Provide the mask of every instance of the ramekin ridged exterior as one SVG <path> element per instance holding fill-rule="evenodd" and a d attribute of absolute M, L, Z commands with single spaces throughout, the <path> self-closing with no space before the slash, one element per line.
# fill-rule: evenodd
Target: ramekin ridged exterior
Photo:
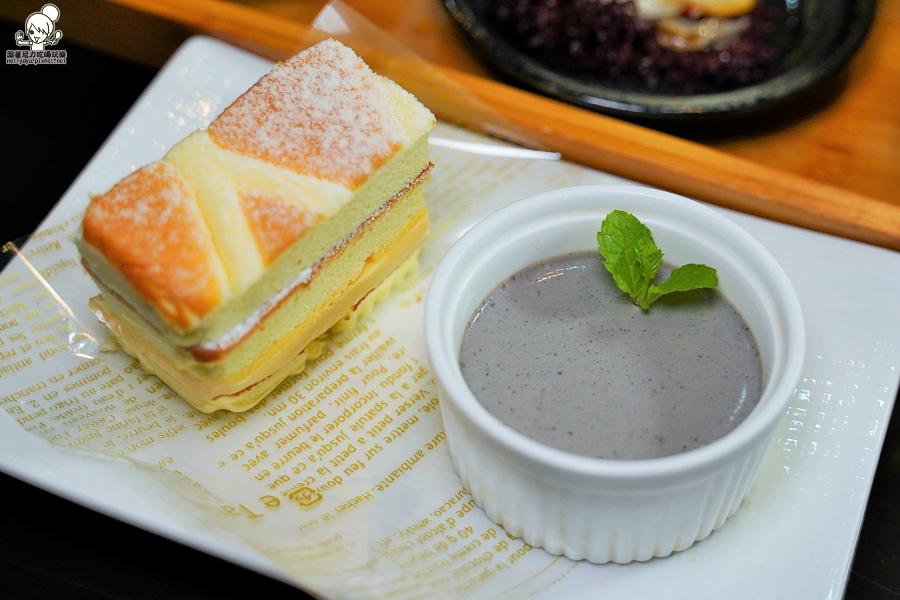
<path fill-rule="evenodd" d="M 439 386 L 442 414 L 453 463 L 465 487 L 490 518 L 530 544 L 573 559 L 623 563 L 665 555 L 686 548 L 723 525 L 749 491 L 799 379 L 805 351 L 805 332 L 799 302 L 787 277 L 772 256 L 754 238 L 723 215 L 696 202 L 658 190 L 633 186 L 598 185 L 566 188 L 532 196 L 492 214 L 467 232 L 453 247 L 436 272 L 426 301 L 425 326 L 428 350 Z M 668 261 L 678 264 L 695 262 L 717 267 L 721 292 L 734 304 L 755 334 L 763 366 L 764 385 L 761 400 L 745 421 L 726 436 L 703 447 L 677 455 L 647 460 L 606 460 L 574 455 L 539 444 L 503 424 L 483 408 L 465 384 L 459 366 L 459 350 L 465 329 L 476 308 L 497 285 L 522 268 L 548 257 L 596 248 L 596 234 L 605 215 L 616 209 L 629 211 L 649 226 Z"/>

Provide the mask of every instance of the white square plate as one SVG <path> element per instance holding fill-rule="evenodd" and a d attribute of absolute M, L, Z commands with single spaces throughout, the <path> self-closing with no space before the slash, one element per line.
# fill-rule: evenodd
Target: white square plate
<path fill-rule="evenodd" d="M 808 356 L 797 392 L 772 444 L 756 484 L 738 512 L 707 540 L 670 557 L 637 564 L 600 566 L 550 557 L 538 550 L 476 590 L 479 595 L 549 598 L 710 598 L 838 598 L 842 595 L 878 457 L 900 378 L 900 254 L 723 210 L 764 244 L 786 270 L 800 298 L 806 320 Z M 147 460 L 171 452 L 178 462 L 196 450 L 194 469 L 212 480 L 211 487 L 243 494 L 241 482 L 199 462 L 207 455 L 202 437 L 161 440 L 152 453 L 127 462 L 49 442 L 11 414 L 42 394 L 17 395 L 31 382 L 13 371 L 0 372 L 0 400 L 6 410 L 0 418 L 0 470 L 99 511 L 275 577 L 336 595 L 344 591 L 339 584 L 317 584 L 228 520 L 216 519 L 154 473 Z M 44 231 L 61 225 L 61 240 L 75 231 L 90 194 L 102 192 L 139 166 L 160 158 L 174 143 L 196 128 L 206 127 L 217 114 L 272 66 L 269 62 L 208 38 L 193 38 L 173 56 L 41 226 Z M 431 148 L 436 167 L 429 189 L 434 228 L 422 256 L 422 276 L 414 286 L 392 296 L 374 317 L 415 356 L 425 356 L 418 304 L 432 268 L 467 227 L 493 210 L 529 194 L 566 185 L 622 180 L 568 163 L 477 155 L 444 146 Z M 452 496 L 460 488 L 445 450 L 429 455 L 428 469 L 419 469 L 391 491 L 391 502 L 371 502 L 362 536 L 367 546 L 429 513 L 436 499 Z M 59 269 L 49 280 L 85 324 L 93 321 L 85 303 L 96 290 L 80 268 Z M 47 371 L 79 364 L 73 355 L 40 356 L 34 347 L 26 353 Z M 29 305 L 30 292 L 9 293 L 19 283 L 0 287 L 0 316 L 18 301 Z M 404 444 L 421 443 L 441 429 L 438 417 L 428 412 L 418 433 Z M 439 125 L 434 136 L 495 144 L 474 134 Z M 73 245 L 63 240 L 64 248 L 43 264 L 37 255 L 32 260 L 41 269 L 76 255 Z M 477 509 L 465 517 L 479 530 L 492 525 Z M 119 370 L 130 361 L 114 354 L 108 364 Z M 183 412 L 186 406 L 176 398 L 167 404 Z M 22 265 L 12 264 L 0 277 L 0 281 Z M 0 369 L 22 356 L 0 359 Z M 497 555 L 491 565 L 512 562 Z M 408 511 L 394 515 L 399 501 Z"/>

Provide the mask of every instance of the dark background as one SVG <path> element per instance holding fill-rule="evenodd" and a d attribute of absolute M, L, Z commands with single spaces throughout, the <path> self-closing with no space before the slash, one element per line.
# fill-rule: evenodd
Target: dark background
<path fill-rule="evenodd" d="M 0 542 L 0 598 L 53 598 L 57 600 L 104 598 L 131 600 L 155 598 L 180 599 L 216 599 L 236 597 L 251 589 L 254 597 L 310 598 L 299 590 L 79 506 L 0 473 L 0 513 L 5 516 Z M 0 189 L 5 191 L 0 227 L 0 244 L 32 233 L 70 185 L 157 72 L 153 69 L 124 61 L 62 40 L 54 49 L 68 50 L 66 65 L 0 65 L 0 108 L 3 141 L 0 151 Z M 845 597 L 849 600 L 898 600 L 900 594 L 900 413 L 895 409 L 877 471 Z M 14 35 L 23 25 L 0 20 L 0 49 L 14 49 Z M 166 570 L 152 569 L 148 557 L 165 560 Z M 18 518 L 25 513 L 35 518 Z"/>

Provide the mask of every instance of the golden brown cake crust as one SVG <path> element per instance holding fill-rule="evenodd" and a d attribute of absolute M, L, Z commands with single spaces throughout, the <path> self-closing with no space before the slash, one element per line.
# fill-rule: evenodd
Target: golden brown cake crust
<path fill-rule="evenodd" d="M 322 220 L 323 216 L 313 209 L 283 196 L 281 193 L 252 190 L 240 193 L 241 206 L 265 264 L 269 265 L 289 246 L 298 239 L 308 230 Z"/>
<path fill-rule="evenodd" d="M 243 155 L 263 160 L 295 172 L 355 188 L 388 159 L 403 140 L 404 129 L 390 109 L 388 99 L 367 65 L 351 49 L 329 39 L 279 65 L 230 105 L 209 127 L 210 136 L 217 145 Z"/>
<path fill-rule="evenodd" d="M 142 296 L 158 308 L 169 321 L 186 329 L 219 303 L 222 295 L 221 267 L 206 226 L 193 198 L 193 193 L 177 169 L 164 162 L 155 162 L 138 170 L 124 179 L 103 195 L 94 197 L 86 210 L 83 225 L 83 239 L 103 254 Z"/>

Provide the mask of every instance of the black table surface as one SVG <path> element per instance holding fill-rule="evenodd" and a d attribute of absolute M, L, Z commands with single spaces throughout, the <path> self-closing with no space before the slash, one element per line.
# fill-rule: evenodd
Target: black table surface
<path fill-rule="evenodd" d="M 155 598 L 198 599 L 235 597 L 238 590 L 251 590 L 254 596 L 310 598 L 297 589 L 87 509 L 0 473 L 0 514 L 7 515 L 0 539 L 0 598 L 53 598 L 58 600 L 100 598 L 131 600 Z M 35 230 L 155 75 L 155 70 L 63 40 L 56 48 L 68 50 L 67 65 L 2 65 L 0 96 L 3 142 L 0 157 L 0 189 L 4 189 L 4 216 L 0 218 L 0 243 L 19 238 Z M 897 600 L 900 592 L 900 411 L 894 411 L 878 466 L 844 599 Z M 7 40 L 6 47 L 13 49 L 15 32 L 23 25 L 0 20 L 0 40 Z M 159 569 L 154 557 L 165 561 L 166 569 Z"/>

